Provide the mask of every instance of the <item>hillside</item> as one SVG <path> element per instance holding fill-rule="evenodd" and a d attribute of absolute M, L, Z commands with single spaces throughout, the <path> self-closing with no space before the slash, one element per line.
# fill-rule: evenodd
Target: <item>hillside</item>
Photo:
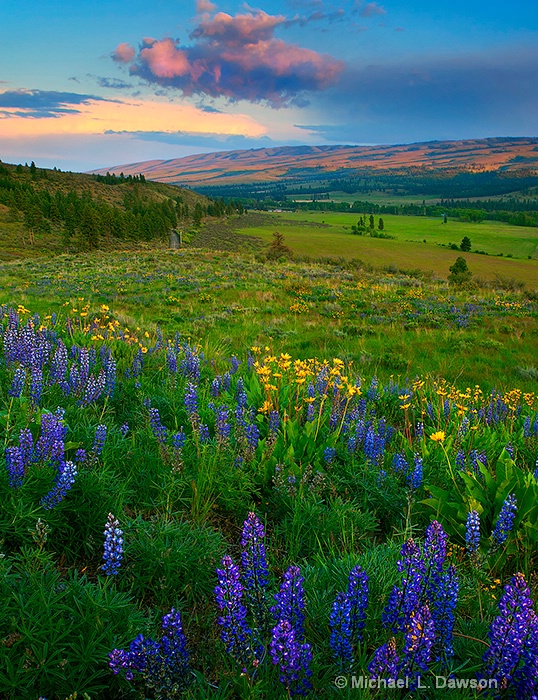
<path fill-rule="evenodd" d="M 358 171 L 389 172 L 430 171 L 457 171 L 480 172 L 500 170 L 512 174 L 538 174 L 538 138 L 490 138 L 481 140 L 439 141 L 401 145 L 359 146 L 308 146 L 269 148 L 200 154 L 169 160 L 154 160 L 111 167 L 94 172 L 104 173 L 108 170 L 115 173 L 134 174 L 142 173 L 150 180 L 193 187 L 248 182 L 284 182 L 333 174 L 343 176 Z"/>
<path fill-rule="evenodd" d="M 78 252 L 100 248 L 109 249 L 165 241 L 169 230 L 178 225 L 186 230 L 195 216 L 199 219 L 208 212 L 209 200 L 197 193 L 170 185 L 145 181 L 144 176 L 134 175 L 120 176 L 84 174 L 37 168 L 33 163 L 29 166 L 4 164 L 0 162 L 0 259 L 6 260 L 67 252 Z"/>

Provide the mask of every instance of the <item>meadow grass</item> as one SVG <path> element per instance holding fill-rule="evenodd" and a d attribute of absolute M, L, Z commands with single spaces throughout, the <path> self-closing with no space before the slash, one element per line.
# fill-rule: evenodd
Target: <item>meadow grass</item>
<path fill-rule="evenodd" d="M 377 267 L 393 266 L 404 271 L 418 269 L 441 278 L 447 278 L 449 268 L 461 252 L 451 250 L 447 247 L 451 243 L 459 245 L 465 235 L 471 239 L 473 250 L 484 250 L 489 256 L 472 253 L 463 254 L 475 276 L 487 280 L 494 279 L 495 275 L 511 278 L 536 288 L 538 277 L 538 265 L 536 258 L 538 243 L 538 230 L 512 226 L 498 222 L 469 223 L 452 221 L 444 225 L 441 219 L 432 219 L 425 217 L 383 216 L 385 234 L 395 237 L 391 240 L 353 235 L 350 227 L 358 222 L 358 215 L 328 212 L 285 212 L 272 214 L 272 222 L 243 230 L 251 236 L 258 236 L 267 243 L 271 242 L 274 231 L 278 230 L 284 235 L 286 243 L 296 255 L 314 258 L 329 256 L 351 259 L 356 258 Z M 241 227 L 241 218 L 236 224 Z"/>
<path fill-rule="evenodd" d="M 339 356 L 384 378 L 432 374 L 463 384 L 484 383 L 488 388 L 522 384 L 521 368 L 536 366 L 536 307 L 522 292 L 485 289 L 459 291 L 443 282 L 427 282 L 388 272 L 381 276 L 354 266 L 286 262 L 271 264 L 246 255 L 190 249 L 177 252 L 102 253 L 91 256 L 65 256 L 3 265 L 0 271 L 0 302 L 8 303 L 12 299 L 39 313 L 81 314 L 86 305 L 112 305 L 117 318 L 130 329 L 155 330 L 159 325 L 166 333 L 178 331 L 214 352 L 245 352 L 254 345 L 269 346 L 276 352 L 290 351 L 303 356 Z"/>

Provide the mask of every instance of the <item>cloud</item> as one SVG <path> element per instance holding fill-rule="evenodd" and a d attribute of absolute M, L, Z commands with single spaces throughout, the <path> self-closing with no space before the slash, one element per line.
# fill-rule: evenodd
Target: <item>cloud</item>
<path fill-rule="evenodd" d="M 136 54 L 135 49 L 127 43 L 120 43 L 112 54 L 112 59 L 117 62 L 122 63 L 128 63 L 132 61 Z"/>
<path fill-rule="evenodd" d="M 379 5 L 375 2 L 370 2 L 365 4 L 362 0 L 356 0 L 354 5 L 353 12 L 358 12 L 359 15 L 366 18 L 382 15 L 386 15 L 387 13 L 385 9 L 382 5 Z"/>
<path fill-rule="evenodd" d="M 216 9 L 216 5 L 215 5 L 209 0 L 197 0 L 196 4 L 196 8 L 197 14 L 207 13 L 211 13 Z"/>
<path fill-rule="evenodd" d="M 0 92 L 0 113 L 3 118 L 15 117 L 36 119 L 57 118 L 63 115 L 80 113 L 80 105 L 87 105 L 93 101 L 104 101 L 101 97 L 74 93 L 50 91 L 17 89 Z"/>
<path fill-rule="evenodd" d="M 115 60 L 130 64 L 130 73 L 149 83 L 180 90 L 185 96 L 198 95 L 266 103 L 274 108 L 304 103 L 301 93 L 321 91 L 335 83 L 343 69 L 343 63 L 330 56 L 286 42 L 274 36 L 275 30 L 301 20 L 297 18 L 289 20 L 283 15 L 270 15 L 260 9 L 233 16 L 223 12 L 203 14 L 190 36 L 193 45 L 183 46 L 171 38 L 157 39 L 145 38 L 136 56 L 128 44 L 120 44 L 113 55 Z"/>
<path fill-rule="evenodd" d="M 278 142 L 267 136 L 253 137 L 240 134 L 205 134 L 183 131 L 170 132 L 148 131 L 107 131 L 106 134 L 111 134 L 129 136 L 138 140 L 162 143 L 178 146 L 187 146 L 199 148 L 205 151 L 216 150 L 235 150 L 272 147 L 278 145 L 294 145 L 298 143 L 294 141 Z"/>
<path fill-rule="evenodd" d="M 120 79 L 115 78 L 111 78 L 99 76 L 90 76 L 92 75 L 88 76 L 96 80 L 100 87 L 108 88 L 113 89 L 127 89 L 134 88 L 132 84 Z"/>

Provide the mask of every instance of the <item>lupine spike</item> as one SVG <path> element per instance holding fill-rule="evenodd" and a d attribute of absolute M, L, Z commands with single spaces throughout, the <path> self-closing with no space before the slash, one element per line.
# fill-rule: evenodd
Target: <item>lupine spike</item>
<path fill-rule="evenodd" d="M 281 682 L 285 687 L 290 696 L 307 695 L 312 686 L 309 679 L 312 674 L 310 667 L 312 653 L 310 645 L 299 640 L 295 631 L 289 621 L 281 620 L 272 631 L 270 650 L 273 664 L 279 666 Z"/>
<path fill-rule="evenodd" d="M 371 677 L 375 679 L 383 678 L 394 679 L 398 679 L 399 658 L 396 649 L 396 642 L 395 638 L 391 638 L 388 642 L 377 649 L 371 662 L 368 667 L 368 671 Z"/>
<path fill-rule="evenodd" d="M 517 509 L 517 501 L 515 495 L 511 494 L 506 499 L 503 504 L 496 523 L 492 536 L 494 546 L 499 547 L 506 542 L 509 532 L 512 530 Z"/>
<path fill-rule="evenodd" d="M 119 571 L 123 558 L 123 532 L 119 527 L 119 522 L 112 513 L 109 512 L 104 533 L 105 537 L 103 557 L 104 563 L 101 568 L 108 575 L 117 575 Z"/>
<path fill-rule="evenodd" d="M 246 596 L 256 624 L 261 627 L 265 625 L 267 614 L 267 599 L 266 589 L 268 585 L 268 569 L 264 542 L 265 532 L 263 525 L 255 514 L 251 511 L 244 523 L 241 544 L 243 549 L 241 555 Z"/>
<path fill-rule="evenodd" d="M 351 618 L 352 612 L 352 603 L 349 596 L 345 593 L 338 593 L 334 602 L 330 618 L 330 626 L 331 630 L 330 643 L 334 658 L 336 663 L 341 670 L 348 670 L 352 667 L 354 660 L 352 642 L 352 623 Z"/>
<path fill-rule="evenodd" d="M 404 633 L 404 644 L 400 664 L 400 671 L 401 675 L 412 679 L 410 685 L 412 689 L 416 688 L 417 679 L 421 672 L 426 672 L 431 659 L 431 652 L 435 637 L 434 622 L 429 607 L 425 605 L 410 614 Z"/>
<path fill-rule="evenodd" d="M 246 673 L 249 666 L 257 666 L 260 649 L 254 645 L 252 640 L 253 634 L 246 622 L 246 609 L 242 602 L 243 594 L 243 587 L 240 581 L 239 567 L 235 565 L 230 556 L 225 556 L 222 561 L 222 569 L 217 569 L 218 584 L 215 589 L 215 593 L 217 604 L 222 613 L 217 622 L 221 627 L 221 637 L 228 653 L 240 663 Z"/>
<path fill-rule="evenodd" d="M 304 635 L 305 605 L 305 597 L 303 587 L 303 578 L 300 572 L 300 568 L 296 566 L 290 566 L 284 575 L 284 580 L 279 591 L 275 596 L 276 605 L 270 609 L 276 620 L 280 621 L 285 620 L 291 624 L 296 634 L 298 640 L 302 639 Z"/>
<path fill-rule="evenodd" d="M 536 631 L 536 616 L 532 609 L 533 604 L 525 578 L 522 573 L 517 573 L 505 587 L 499 603 L 500 614 L 496 617 L 491 626 L 489 633 L 490 645 L 483 657 L 484 666 L 482 677 L 497 680 L 500 688 L 507 688 L 516 676 L 520 661 L 525 658 L 525 654 L 534 644 L 534 653 L 536 653 L 536 641 L 532 636 Z M 536 657 L 530 659 L 531 664 L 536 662 Z"/>
<path fill-rule="evenodd" d="M 466 524 L 466 545 L 467 553 L 472 557 L 478 552 L 480 544 L 480 518 L 477 511 L 473 510 L 468 514 Z"/>

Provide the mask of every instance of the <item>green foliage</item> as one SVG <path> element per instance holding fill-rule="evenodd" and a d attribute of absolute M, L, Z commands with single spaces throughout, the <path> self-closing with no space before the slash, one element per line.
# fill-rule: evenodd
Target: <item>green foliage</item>
<path fill-rule="evenodd" d="M 502 451 L 492 468 L 479 463 L 477 472 L 454 472 L 454 467 L 449 468 L 452 480 L 449 488 L 428 486 L 432 497 L 422 501 L 422 505 L 432 510 L 447 532 L 463 545 L 465 541 L 466 519 L 469 512 L 475 510 L 479 513 L 483 535 L 482 552 L 490 568 L 502 567 L 509 557 L 524 557 L 517 565 L 522 565 L 525 560 L 533 559 L 538 543 L 538 482 L 531 472 L 520 469 L 506 451 Z M 512 532 L 500 552 L 496 552 L 490 537 L 502 506 L 508 496 L 514 494 L 517 500 L 517 511 Z"/>
<path fill-rule="evenodd" d="M 473 275 L 467 265 L 466 259 L 460 256 L 456 260 L 454 264 L 449 269 L 450 273 L 448 277 L 449 283 L 457 286 L 461 286 L 467 284 L 471 281 Z"/>
<path fill-rule="evenodd" d="M 19 555 L 0 561 L 0 640 L 0 695 L 7 700 L 32 696 L 65 697 L 74 692 L 91 694 L 98 693 L 111 686 L 107 665 L 108 653 L 116 643 L 126 641 L 143 623 L 143 619 L 129 595 L 117 591 L 109 580 L 101 578 L 95 583 L 73 571 L 63 577 L 48 555 L 32 547 L 23 549 Z"/>
<path fill-rule="evenodd" d="M 284 242 L 284 236 L 280 232 L 276 231 L 273 234 L 273 240 L 266 253 L 267 259 L 271 260 L 288 259 L 294 255 L 291 250 Z"/>
<path fill-rule="evenodd" d="M 468 252 L 471 251 L 472 244 L 470 238 L 466 235 L 462 240 L 460 246 L 460 250 L 464 252 Z"/>

